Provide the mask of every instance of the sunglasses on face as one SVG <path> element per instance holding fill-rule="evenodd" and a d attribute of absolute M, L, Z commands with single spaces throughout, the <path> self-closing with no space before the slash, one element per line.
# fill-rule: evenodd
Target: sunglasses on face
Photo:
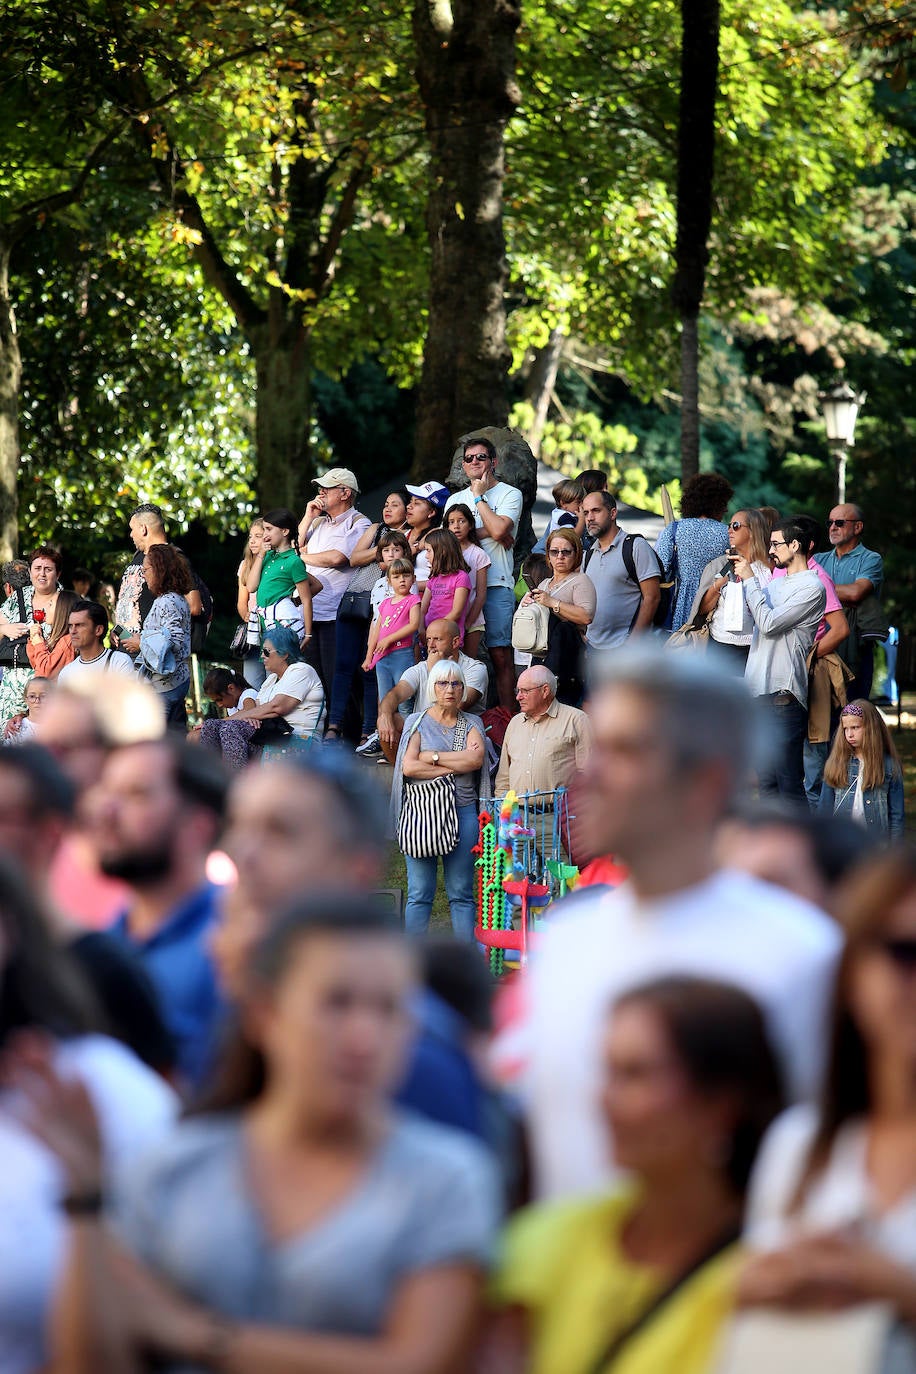
<path fill-rule="evenodd" d="M 729 523 L 728 528 L 734 531 L 743 528 L 748 528 L 748 526 L 742 522 L 733 521 Z"/>
<path fill-rule="evenodd" d="M 849 523 L 855 523 L 854 521 L 846 519 L 829 519 L 827 522 L 828 527 L 841 527 Z"/>

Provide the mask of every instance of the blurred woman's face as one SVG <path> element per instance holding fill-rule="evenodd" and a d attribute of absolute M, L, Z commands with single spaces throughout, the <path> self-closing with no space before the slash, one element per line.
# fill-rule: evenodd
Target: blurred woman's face
<path fill-rule="evenodd" d="M 904 1056 L 916 1065 L 916 886 L 903 899 L 890 909 L 880 931 L 856 957 L 850 971 L 849 990 L 849 1008 L 868 1047 L 875 1054 L 886 1054 L 894 1058 Z"/>
<path fill-rule="evenodd" d="M 382 1105 L 401 1072 L 411 1030 L 408 1000 L 415 984 L 409 952 L 398 941 L 384 936 L 337 936 L 322 933 L 306 937 L 292 951 L 280 981 L 268 996 L 254 1002 L 252 1033 L 266 1059 L 269 1087 L 289 1095 L 309 1121 L 342 1124 L 358 1121 Z"/>
<path fill-rule="evenodd" d="M 696 1091 L 679 1059 L 662 1018 L 649 1003 L 625 1003 L 613 1013 L 605 1041 L 605 1077 L 603 1105 L 612 1136 L 614 1164 L 644 1178 L 647 1182 L 693 1175 L 708 1170 L 711 1159 L 721 1156 L 722 1114 Z"/>
<path fill-rule="evenodd" d="M 382 515 L 383 523 L 390 527 L 398 527 L 406 522 L 407 508 L 400 494 L 391 492 L 386 498 L 383 508 Z"/>
<path fill-rule="evenodd" d="M 262 522 L 257 522 L 251 526 L 248 539 L 248 548 L 252 555 L 256 555 L 261 552 L 265 546 L 264 533 L 265 528 Z"/>
<path fill-rule="evenodd" d="M 154 567 L 147 554 L 142 562 L 142 573 L 145 580 L 150 591 L 155 595 L 157 589 L 158 583 Z"/>

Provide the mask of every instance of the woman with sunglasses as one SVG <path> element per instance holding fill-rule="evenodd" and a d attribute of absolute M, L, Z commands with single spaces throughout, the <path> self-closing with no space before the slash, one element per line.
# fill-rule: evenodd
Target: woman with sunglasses
<path fill-rule="evenodd" d="M 550 611 L 547 654 L 532 657 L 532 664 L 547 666 L 558 679 L 557 699 L 563 704 L 580 706 L 584 689 L 583 655 L 585 630 L 594 618 L 596 607 L 596 586 L 581 569 L 583 558 L 582 540 L 573 528 L 560 527 L 550 532 L 545 542 L 545 552 L 553 574 L 533 589 L 524 600 L 530 599 Z"/>
<path fill-rule="evenodd" d="M 728 557 L 715 557 L 703 569 L 697 593 L 687 615 L 688 623 L 705 616 L 711 639 L 732 662 L 732 667 L 737 674 L 743 674 L 753 633 L 753 622 L 744 599 L 744 584 L 735 578 Z M 738 554 L 751 564 L 757 584 L 764 587 L 773 574 L 769 554 L 770 525 L 761 512 L 755 509 L 737 511 L 728 524 L 729 544 L 728 555 Z"/>
<path fill-rule="evenodd" d="M 752 1187 L 748 1224 L 750 1243 L 764 1252 L 749 1262 L 741 1286 L 744 1305 L 792 1309 L 840 1308 L 870 1302 L 888 1303 L 903 1326 L 893 1339 L 916 1331 L 916 853 L 902 846 L 874 859 L 851 880 L 836 912 L 848 936 L 837 979 L 827 1083 L 820 1107 L 796 1106 L 777 1121 L 764 1144 Z"/>

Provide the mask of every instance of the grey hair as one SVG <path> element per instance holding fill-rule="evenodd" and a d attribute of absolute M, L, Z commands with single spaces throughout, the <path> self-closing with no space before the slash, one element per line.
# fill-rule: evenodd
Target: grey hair
<path fill-rule="evenodd" d="M 732 675 L 711 648 L 706 655 L 666 652 L 658 642 L 644 642 L 617 649 L 596 659 L 590 676 L 593 694 L 616 686 L 633 689 L 656 707 L 659 732 L 671 754 L 677 771 L 688 772 L 711 762 L 726 764 L 730 779 L 729 794 L 724 800 L 727 805 L 746 784 L 748 776 L 769 741 L 765 738 L 763 721 L 743 680 Z"/>
<path fill-rule="evenodd" d="M 14 589 L 22 589 L 29 585 L 30 581 L 29 563 L 22 559 L 15 559 L 3 564 L 0 570 L 0 579 Z"/>
<path fill-rule="evenodd" d="M 428 671 L 426 705 L 434 705 L 436 699 L 434 690 L 436 682 L 442 679 L 459 679 L 463 687 L 466 691 L 466 677 L 459 663 L 451 658 L 442 658 Z"/>

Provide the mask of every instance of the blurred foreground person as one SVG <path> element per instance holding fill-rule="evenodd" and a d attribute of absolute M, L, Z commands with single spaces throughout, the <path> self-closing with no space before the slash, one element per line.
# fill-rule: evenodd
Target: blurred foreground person
<path fill-rule="evenodd" d="M 614 1142 L 616 1162 L 633 1176 L 633 1181 L 599 1197 L 530 1207 L 510 1223 L 494 1292 L 505 1312 L 494 1333 L 493 1366 L 505 1374 L 612 1374 L 707 1374 L 735 1295 L 744 1195 L 761 1136 L 783 1103 L 779 1075 L 759 1008 L 746 994 L 726 985 L 689 978 L 670 978 L 636 988 L 618 1000 L 603 1038 L 602 1107 Z"/>
<path fill-rule="evenodd" d="M 916 852 L 903 847 L 879 856 L 853 878 L 837 910 L 848 938 L 837 982 L 827 1084 L 820 1105 L 795 1107 L 777 1122 L 765 1141 L 752 1187 L 748 1224 L 750 1244 L 769 1252 L 749 1263 L 742 1285 L 744 1303 L 794 1310 L 838 1309 L 869 1302 L 884 1303 L 916 1335 Z M 881 1368 L 907 1370 L 916 1368 L 916 1343 L 909 1345 L 909 1362 L 888 1363 Z"/>
<path fill-rule="evenodd" d="M 608 1161 L 598 1109 L 600 1024 L 609 1001 L 639 981 L 675 973 L 690 973 L 734 983 L 754 995 L 764 1009 L 793 1097 L 811 1095 L 819 1085 L 825 1042 L 824 1020 L 829 983 L 839 951 L 840 934 L 823 913 L 778 888 L 718 867 L 715 851 L 716 828 L 751 769 L 755 711 L 743 683 L 696 656 L 667 654 L 651 646 L 633 646 L 601 664 L 592 699 L 593 746 L 581 790 L 578 821 L 588 853 L 611 854 L 629 868 L 630 879 L 611 893 L 577 896 L 565 920 L 559 912 L 548 929 L 532 967 L 531 1122 L 539 1188 L 547 1194 L 593 1191 L 608 1178 Z"/>
<path fill-rule="evenodd" d="M 160 739 L 165 732 L 165 717 L 159 698 L 152 688 L 132 675 L 128 678 L 115 672 L 81 675 L 58 684 L 43 707 L 41 744 L 52 753 L 77 792 L 76 823 L 49 860 L 48 889 L 50 900 L 75 921 L 95 928 L 109 926 L 128 899 L 125 885 L 101 872 L 96 848 L 88 823 L 88 802 L 109 752 L 117 745 Z"/>
<path fill-rule="evenodd" d="M 6 856 L 0 856 L 0 1066 L 3 1078 L 0 1106 L 0 1364 L 3 1374 L 33 1374 L 47 1367 L 46 1339 L 52 1298 L 66 1259 L 68 1215 L 77 1215 L 88 1198 L 72 1194 L 69 1176 L 54 1152 L 52 1114 L 46 1139 L 36 1138 L 28 1128 L 33 1100 L 49 1096 L 78 1120 L 88 1118 L 103 1164 L 93 1186 L 106 1189 L 119 1170 L 172 1125 L 178 1102 L 166 1084 L 119 1044 L 97 1033 L 100 1020 L 90 995 L 74 965 L 52 939 L 38 901 Z"/>
<path fill-rule="evenodd" d="M 152 1353 L 160 1369 L 210 1368 L 242 1374 L 305 1370 L 352 1374 L 391 1371 L 435 1374 L 464 1368 L 497 1219 L 491 1168 L 483 1151 L 463 1136 L 391 1111 L 387 1101 L 407 1044 L 413 969 L 408 944 L 389 916 L 364 899 L 333 896 L 300 903 L 280 920 L 254 955 L 243 1029 L 203 1110 L 182 1122 L 160 1148 L 141 1161 L 112 1207 L 112 1230 L 130 1254 L 120 1257 L 97 1212 L 72 1227 L 70 1260 L 59 1307 L 57 1356 L 68 1371 L 141 1371 Z M 71 1187 L 96 1189 L 99 1181 L 82 1166 L 71 1175 Z"/>
<path fill-rule="evenodd" d="M 229 792 L 224 847 L 238 869 L 237 885 L 224 898 L 221 919 L 210 939 L 223 993 L 234 1001 L 244 989 L 248 957 L 278 911 L 315 889 L 365 893 L 382 883 L 386 856 L 387 799 L 363 767 L 339 751 L 315 750 L 306 755 L 289 755 L 244 772 L 235 779 Z"/>
<path fill-rule="evenodd" d="M 92 802 L 93 832 L 102 871 L 126 883 L 130 899 L 112 929 L 141 960 L 158 993 L 161 1008 L 176 1045 L 179 1075 L 186 1085 L 197 1085 L 209 1065 L 224 1009 L 209 948 L 209 935 L 217 920 L 220 892 L 206 877 L 206 861 L 219 836 L 227 792 L 227 779 L 215 757 L 172 737 L 115 749 L 105 763 Z"/>

